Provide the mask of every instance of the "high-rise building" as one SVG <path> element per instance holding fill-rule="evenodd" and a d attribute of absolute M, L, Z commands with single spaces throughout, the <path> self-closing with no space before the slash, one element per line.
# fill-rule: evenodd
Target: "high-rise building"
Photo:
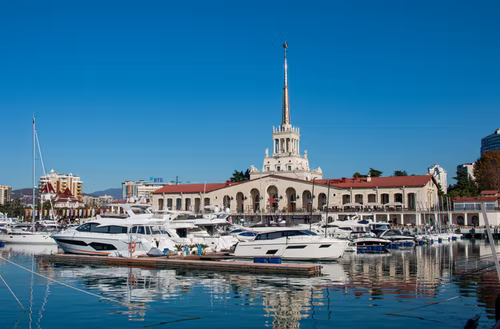
<path fill-rule="evenodd" d="M 429 174 L 431 174 L 435 179 L 441 186 L 442 192 L 446 194 L 447 192 L 447 172 L 440 165 L 436 164 L 434 164 L 434 165 L 428 168 Z"/>
<path fill-rule="evenodd" d="M 2 205 L 6 203 L 7 202 L 11 201 L 12 187 L 10 186 L 0 186 L 0 205 Z"/>
<path fill-rule="evenodd" d="M 494 133 L 483 138 L 482 137 L 481 144 L 481 154 L 482 156 L 484 152 L 492 150 L 500 150 L 500 129 L 499 127 Z"/>
<path fill-rule="evenodd" d="M 163 179 L 156 179 L 156 182 L 148 182 L 143 180 L 133 181 L 124 181 L 122 184 L 122 200 L 129 202 L 134 202 L 141 201 L 149 202 L 151 198 L 152 193 L 158 189 L 164 186 Z"/>
<path fill-rule="evenodd" d="M 60 174 L 51 169 L 49 174 L 45 176 L 40 176 L 39 186 L 40 192 L 45 190 L 52 194 L 64 193 L 67 188 L 71 193 L 75 197 L 82 202 L 83 190 L 83 183 L 79 176 L 75 176 L 71 173 L 67 174 Z"/>
<path fill-rule="evenodd" d="M 465 163 L 457 166 L 457 172 L 466 172 L 472 180 L 475 180 L 474 171 L 474 167 L 475 163 Z"/>

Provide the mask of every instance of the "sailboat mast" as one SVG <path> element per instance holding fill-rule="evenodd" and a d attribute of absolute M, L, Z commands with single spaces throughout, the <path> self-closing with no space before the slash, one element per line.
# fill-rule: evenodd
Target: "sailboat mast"
<path fill-rule="evenodd" d="M 36 129 L 35 118 L 33 114 L 32 126 L 33 132 L 33 139 L 32 156 L 33 164 L 32 162 L 33 168 L 32 167 L 33 173 L 33 182 L 32 180 L 33 186 L 32 196 L 33 198 L 32 204 L 33 202 L 32 211 L 32 224 L 33 234 L 35 231 L 35 222 L 34 220 L 36 212 L 36 202 L 35 198 L 36 190 L 36 169 L 35 165 L 36 159 L 35 147 L 36 143 L 35 139 Z"/>

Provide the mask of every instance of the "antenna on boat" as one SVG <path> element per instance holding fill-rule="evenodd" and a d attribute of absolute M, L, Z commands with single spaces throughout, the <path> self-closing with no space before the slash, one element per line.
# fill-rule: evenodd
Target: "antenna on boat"
<path fill-rule="evenodd" d="M 36 149 L 35 151 L 36 146 L 35 142 L 36 136 L 36 126 L 34 113 L 33 112 L 32 121 L 32 135 L 33 133 L 32 158 L 33 162 L 32 164 L 33 168 L 32 169 L 33 173 L 32 182 L 33 189 L 32 194 L 32 226 L 33 234 L 35 231 L 35 221 L 34 221 L 36 210 L 36 202 L 35 198 L 36 190 L 36 168 L 35 164 L 36 160 Z"/>

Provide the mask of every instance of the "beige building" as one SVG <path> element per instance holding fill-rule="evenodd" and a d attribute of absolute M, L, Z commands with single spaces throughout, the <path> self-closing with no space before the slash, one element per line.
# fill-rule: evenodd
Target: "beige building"
<path fill-rule="evenodd" d="M 79 176 L 75 176 L 72 174 L 60 174 L 51 169 L 49 174 L 45 176 L 40 177 L 39 185 L 39 189 L 42 191 L 46 190 L 52 192 L 52 194 L 64 193 L 67 188 L 74 197 L 81 201 L 82 201 L 83 191 L 83 183 Z M 49 185 L 52 187 L 51 189 Z M 53 195 L 49 196 L 52 197 Z"/>
<path fill-rule="evenodd" d="M 310 171 L 307 153 L 300 155 L 300 131 L 298 127 L 291 126 L 288 93 L 286 50 L 285 43 L 285 82 L 283 94 L 282 125 L 272 130 L 273 144 L 273 152 L 271 156 L 267 150 L 261 172 L 252 164 L 250 180 L 239 183 L 230 182 L 222 183 L 167 185 L 154 192 L 152 203 L 155 210 L 173 209 L 200 212 L 208 205 L 217 205 L 229 210 L 233 215 L 244 217 L 250 220 L 262 220 L 263 216 L 281 216 L 287 220 L 306 218 L 318 219 L 323 217 L 328 209 L 330 219 L 359 213 L 368 218 L 402 224 L 424 224 L 430 219 L 421 214 L 425 211 L 435 209 L 439 199 L 436 181 L 432 175 L 325 179 L 320 168 Z"/>
<path fill-rule="evenodd" d="M 0 186 L 0 205 L 2 205 L 6 203 L 11 201 L 12 187 L 10 186 Z"/>

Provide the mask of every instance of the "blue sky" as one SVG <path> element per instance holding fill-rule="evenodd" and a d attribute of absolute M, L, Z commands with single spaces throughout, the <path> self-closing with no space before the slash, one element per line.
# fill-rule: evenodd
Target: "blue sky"
<path fill-rule="evenodd" d="M 0 185 L 11 185 L 15 188 L 29 187 L 31 180 L 31 114 L 35 112 L 46 166 L 60 172 L 82 175 L 85 193 L 119 186 L 124 179 L 148 179 L 152 176 L 195 182 L 227 180 L 235 169 L 243 170 L 253 164 L 261 168 L 265 149 L 272 147 L 271 127 L 281 122 L 282 54 L 281 43 L 285 37 L 289 44 L 289 83 L 292 124 L 299 126 L 302 133 L 301 150 L 308 150 L 311 167 L 321 166 L 325 177 L 351 176 L 355 172 L 367 172 L 370 166 L 390 175 L 395 169 L 423 175 L 433 163 L 441 164 L 453 177 L 457 164 L 473 161 L 479 156 L 480 139 L 500 126 L 500 82 L 499 3 L 494 1 L 369 1 L 226 1 L 59 1 L 3 1 L 0 5 L 0 129 L 3 138 L 0 166 Z"/>

